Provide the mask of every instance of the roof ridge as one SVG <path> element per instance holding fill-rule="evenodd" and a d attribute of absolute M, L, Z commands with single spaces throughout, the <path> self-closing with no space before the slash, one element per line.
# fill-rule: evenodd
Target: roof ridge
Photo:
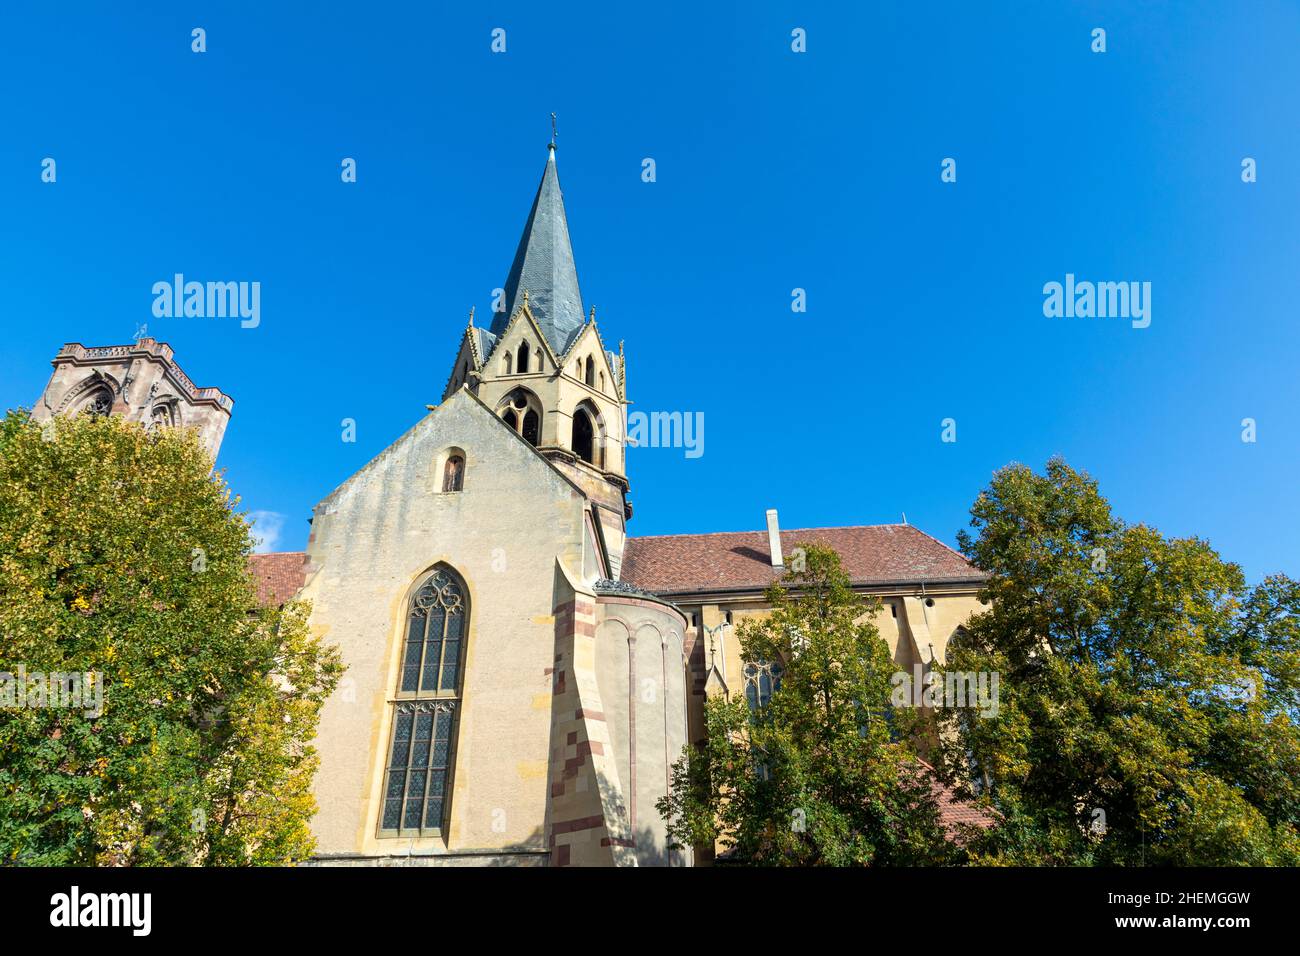
<path fill-rule="evenodd" d="M 654 535 L 628 536 L 628 540 L 643 540 L 656 538 L 693 537 L 750 534 L 767 535 L 766 529 L 748 529 L 740 531 L 688 532 Z M 876 524 L 823 526 L 787 529 L 780 529 L 782 534 L 788 534 L 811 531 L 844 530 L 853 530 L 873 528 L 911 527 L 915 526 L 894 522 Z"/>
<path fill-rule="evenodd" d="M 974 568 L 973 564 L 967 556 L 940 539 L 918 527 L 910 525 L 906 527 L 911 527 L 924 537 L 928 538 L 943 547 L 969 564 Z"/>
<path fill-rule="evenodd" d="M 249 558 L 271 557 L 305 555 L 308 553 L 304 550 L 299 551 L 258 552 L 250 553 Z"/>

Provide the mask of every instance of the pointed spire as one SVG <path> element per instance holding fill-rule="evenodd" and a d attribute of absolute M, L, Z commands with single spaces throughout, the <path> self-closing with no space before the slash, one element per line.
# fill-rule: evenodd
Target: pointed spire
<path fill-rule="evenodd" d="M 582 303 L 555 159 L 555 145 L 553 141 L 548 146 L 548 159 L 505 286 L 506 311 L 495 315 L 490 331 L 497 335 L 502 334 L 518 306 L 525 301 L 523 290 L 528 289 L 527 301 L 530 309 L 554 351 L 562 355 L 584 325 Z"/>

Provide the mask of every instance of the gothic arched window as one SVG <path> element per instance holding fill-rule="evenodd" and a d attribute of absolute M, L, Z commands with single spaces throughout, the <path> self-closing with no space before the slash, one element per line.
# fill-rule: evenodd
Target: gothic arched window
<path fill-rule="evenodd" d="M 584 461 L 595 465 L 594 432 L 591 416 L 584 410 L 580 408 L 575 411 L 573 419 L 573 451 Z"/>
<path fill-rule="evenodd" d="M 465 465 L 464 457 L 458 455 L 450 455 L 447 460 L 444 469 L 442 492 L 458 492 L 463 490 L 463 484 Z"/>
<path fill-rule="evenodd" d="M 150 431 L 176 426 L 180 423 L 177 410 L 174 405 L 167 403 L 159 403 L 152 408 L 146 428 Z"/>
<path fill-rule="evenodd" d="M 539 444 L 540 438 L 540 420 L 539 416 L 535 410 L 530 409 L 524 413 L 521 431 L 522 436 L 531 444 L 535 447 Z"/>
<path fill-rule="evenodd" d="M 469 609 L 465 586 L 457 574 L 445 565 L 439 565 L 416 591 L 410 602 L 395 701 L 392 705 L 392 723 L 379 828 L 381 836 L 426 836 L 442 834 L 449 811 L 458 712 L 461 701 L 463 649 L 468 632 Z"/>
<path fill-rule="evenodd" d="M 508 375 L 512 374 L 512 355 L 507 351 L 504 355 L 504 374 Z"/>
<path fill-rule="evenodd" d="M 506 423 L 532 445 L 537 446 L 540 440 L 541 404 L 532 392 L 523 388 L 516 388 L 507 395 L 497 412 Z"/>
<path fill-rule="evenodd" d="M 518 355 L 517 370 L 520 375 L 529 372 L 530 347 L 526 341 L 519 346 Z"/>
<path fill-rule="evenodd" d="M 747 662 L 743 670 L 746 699 L 751 712 L 757 712 L 767 705 L 773 694 L 780 686 L 783 671 L 779 663 L 767 663 Z"/>
<path fill-rule="evenodd" d="M 79 410 L 92 417 L 103 417 L 110 414 L 113 403 L 113 397 L 106 388 L 96 388 L 83 403 Z"/>
<path fill-rule="evenodd" d="M 593 358 L 588 355 L 586 362 L 586 366 L 585 381 L 588 386 L 594 387 L 595 383 L 595 370 Z"/>

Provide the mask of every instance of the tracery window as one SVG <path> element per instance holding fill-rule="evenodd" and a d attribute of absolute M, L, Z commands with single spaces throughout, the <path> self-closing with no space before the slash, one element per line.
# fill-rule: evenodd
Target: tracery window
<path fill-rule="evenodd" d="M 462 689 L 463 649 L 468 629 L 469 608 L 463 581 L 448 567 L 439 565 L 417 590 L 410 604 L 395 701 L 392 705 L 392 728 L 384 784 L 384 792 L 379 829 L 381 836 L 424 836 L 442 834 L 450 807 L 452 771 Z"/>
<path fill-rule="evenodd" d="M 522 388 L 517 388 L 508 394 L 499 410 L 502 419 L 532 445 L 537 446 L 540 440 L 540 405 L 532 393 Z"/>
<path fill-rule="evenodd" d="M 751 662 L 745 662 L 743 670 L 746 700 L 753 720 L 763 720 L 762 712 L 780 686 L 783 670 L 780 664 L 775 662 Z M 758 750 L 753 756 L 755 773 L 764 781 L 771 778 L 771 767 L 764 752 Z"/>
<path fill-rule="evenodd" d="M 758 712 L 769 703 L 774 692 L 779 688 L 783 672 L 780 663 L 756 662 L 747 662 L 743 670 L 746 698 L 751 712 Z"/>
<path fill-rule="evenodd" d="M 101 417 L 108 416 L 112 410 L 113 400 L 111 395 L 106 389 L 100 388 L 94 391 L 81 407 L 81 411 L 93 417 Z"/>

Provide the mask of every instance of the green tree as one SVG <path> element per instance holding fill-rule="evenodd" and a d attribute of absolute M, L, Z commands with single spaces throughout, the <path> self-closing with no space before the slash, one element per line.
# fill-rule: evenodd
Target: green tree
<path fill-rule="evenodd" d="M 150 432 L 116 418 L 59 419 L 38 427 L 21 411 L 0 420 L 0 672 L 102 674 L 103 713 L 81 707 L 3 707 L 0 711 L 0 861 L 37 865 L 233 865 L 286 863 L 312 852 L 310 780 L 317 761 L 311 745 L 321 704 L 335 686 L 342 669 L 336 652 L 310 637 L 304 605 L 259 610 L 245 560 L 251 548 L 248 523 L 233 510 L 238 503 L 191 432 L 167 429 Z"/>
<path fill-rule="evenodd" d="M 672 769 L 670 793 L 657 804 L 676 845 L 713 846 L 715 842 L 741 862 L 756 865 L 910 865 L 948 861 L 956 851 L 944 837 L 931 784 L 907 744 L 895 742 L 888 711 L 894 666 L 887 645 L 867 616 L 880 606 L 854 593 L 833 549 L 805 546 L 803 569 L 790 572 L 767 592 L 771 616 L 742 622 L 738 632 L 746 665 L 780 664 L 781 683 L 767 703 L 752 711 L 744 696 L 710 699 L 705 705 L 707 739 L 700 748 L 688 747 Z"/>
<path fill-rule="evenodd" d="M 975 537 L 963 531 L 960 546 L 973 563 L 990 574 L 985 594 L 989 608 L 972 618 L 946 657 L 950 670 L 998 672 L 1001 691 L 997 715 L 984 720 L 957 711 L 941 711 L 941 768 L 961 792 L 989 799 L 1003 819 L 971 844 L 976 861 L 993 864 L 1140 865 L 1294 865 L 1300 861 L 1300 737 L 1296 722 L 1300 697 L 1300 585 L 1280 575 L 1248 588 L 1239 566 L 1226 562 L 1202 539 L 1164 537 L 1153 528 L 1116 519 L 1094 480 L 1053 458 L 1042 475 L 1018 464 L 1000 470 L 971 508 Z"/>

